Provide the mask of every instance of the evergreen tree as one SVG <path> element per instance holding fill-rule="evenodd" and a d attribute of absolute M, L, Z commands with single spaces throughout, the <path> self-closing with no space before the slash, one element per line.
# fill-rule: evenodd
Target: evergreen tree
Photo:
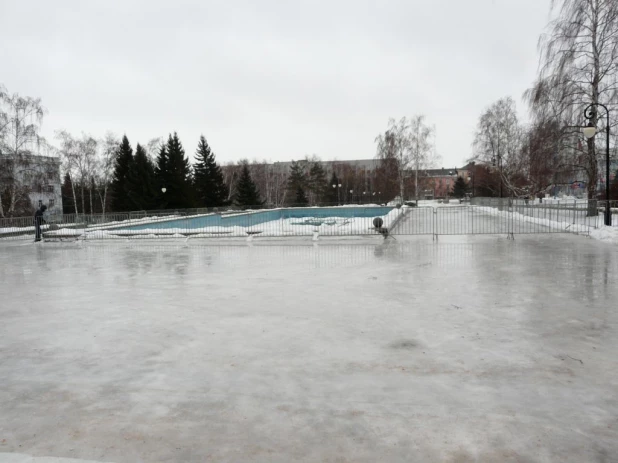
<path fill-rule="evenodd" d="M 163 209 L 167 208 L 166 195 L 162 190 L 163 188 L 167 188 L 168 180 L 167 171 L 168 157 L 166 145 L 162 144 L 157 155 L 155 167 L 154 166 L 155 181 L 157 196 L 156 207 Z"/>
<path fill-rule="evenodd" d="M 463 178 L 464 177 L 458 176 L 453 186 L 452 195 L 457 198 L 461 198 L 464 197 L 468 190 L 468 186 Z"/>
<path fill-rule="evenodd" d="M 306 206 L 310 203 L 309 202 L 303 189 L 301 186 L 298 186 L 296 192 L 294 206 L 299 207 Z"/>
<path fill-rule="evenodd" d="M 204 136 L 201 135 L 196 154 L 194 168 L 194 186 L 197 202 L 199 206 L 212 207 L 217 207 L 226 205 L 228 196 L 228 188 L 224 181 L 223 173 L 219 165 L 216 163 L 214 154 L 210 148 Z"/>
<path fill-rule="evenodd" d="M 340 182 L 334 170 L 331 176 L 331 179 L 328 185 L 328 202 L 332 205 L 339 205 L 340 199 L 339 197 L 340 193 L 340 189 L 338 186 Z M 335 187 L 332 186 L 335 185 Z"/>
<path fill-rule="evenodd" d="M 326 172 L 320 162 L 317 161 L 312 163 L 309 173 L 308 187 L 312 194 L 313 195 L 312 202 L 315 205 L 319 204 L 327 200 L 327 195 L 330 194 L 326 177 Z"/>
<path fill-rule="evenodd" d="M 117 212 L 122 211 L 129 211 L 132 205 L 129 199 L 130 183 L 129 174 L 133 161 L 133 151 L 126 135 L 125 135 L 115 154 L 114 165 L 114 171 L 111 185 L 112 195 L 112 210 Z"/>
<path fill-rule="evenodd" d="M 291 205 L 295 206 L 297 205 L 296 200 L 299 195 L 299 190 L 304 190 L 302 195 L 305 199 L 305 204 L 300 205 L 306 205 L 306 196 L 304 192 L 307 186 L 307 180 L 304 165 L 296 161 L 292 161 L 287 182 L 288 198 L 290 198 Z"/>
<path fill-rule="evenodd" d="M 240 176 L 236 188 L 234 199 L 235 204 L 240 207 L 258 207 L 263 204 L 259 195 L 257 187 L 251 177 L 247 163 L 243 163 Z"/>
<path fill-rule="evenodd" d="M 185 208 L 189 208 L 193 206 L 191 169 L 183 147 L 176 133 L 168 137 L 167 148 L 167 156 L 165 164 L 165 173 L 162 177 L 166 182 L 165 187 L 167 191 L 164 195 L 167 208 L 180 209 Z"/>
<path fill-rule="evenodd" d="M 63 214 L 70 214 L 75 212 L 75 206 L 73 196 L 72 186 L 70 176 L 68 172 L 67 172 L 64 177 L 63 183 L 61 187 L 62 200 L 63 210 Z"/>
<path fill-rule="evenodd" d="M 155 169 L 153 164 L 143 147 L 137 144 L 135 153 L 132 164 L 129 171 L 129 198 L 133 210 L 147 210 L 155 207 L 158 194 L 156 186 Z"/>

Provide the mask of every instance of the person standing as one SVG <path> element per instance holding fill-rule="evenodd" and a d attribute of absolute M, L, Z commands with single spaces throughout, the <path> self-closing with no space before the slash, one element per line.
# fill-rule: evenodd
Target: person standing
<path fill-rule="evenodd" d="M 41 205 L 37 211 L 36 211 L 34 216 L 35 226 L 35 242 L 41 241 L 41 237 L 42 235 L 41 230 L 41 226 L 45 221 L 43 217 L 45 210 L 46 212 L 47 206 L 45 205 Z"/>

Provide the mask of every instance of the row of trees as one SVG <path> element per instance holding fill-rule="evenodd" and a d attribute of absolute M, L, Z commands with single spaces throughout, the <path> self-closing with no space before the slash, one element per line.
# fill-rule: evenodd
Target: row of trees
<path fill-rule="evenodd" d="M 261 197 L 265 204 L 272 207 L 329 205 L 348 203 L 367 203 L 386 202 L 396 197 L 399 191 L 396 177 L 392 177 L 388 164 L 378 160 L 374 163 L 360 165 L 343 161 L 323 162 L 316 155 L 287 163 L 273 163 L 243 160 L 237 163 L 229 163 L 223 167 L 225 181 L 233 191 L 244 167 L 247 167 Z M 409 190 L 407 183 L 405 188 Z"/>
<path fill-rule="evenodd" d="M 23 97 L 15 93 L 11 94 L 0 83 L 0 217 L 21 214 L 25 208 L 30 208 L 28 195 L 33 185 L 42 184 L 49 173 L 50 163 L 46 162 L 35 166 L 31 156 L 33 152 L 47 154 L 49 148 L 45 141 L 39 134 L 42 121 L 45 111 L 39 98 Z M 24 179 L 27 179 L 28 184 L 26 187 Z"/>
<path fill-rule="evenodd" d="M 219 207 L 229 204 L 229 195 L 220 166 L 216 163 L 215 156 L 204 137 L 200 138 L 195 156 L 195 161 L 192 167 L 177 133 L 170 134 L 165 144 L 155 139 L 146 146 L 137 144 L 134 151 L 126 134 L 120 142 L 110 135 L 101 143 L 88 135 L 77 139 L 64 132 L 58 134 L 61 141 L 60 151 L 66 171 L 63 189 L 65 212 L 85 213 L 111 210 L 118 211 L 148 210 L 164 208 Z M 98 195 L 100 209 L 93 204 L 93 195 Z"/>
<path fill-rule="evenodd" d="M 66 213 L 90 213 L 167 208 L 242 206 L 296 206 L 364 202 L 385 202 L 402 193 L 401 182 L 410 167 L 425 165 L 425 158 L 414 153 L 428 151 L 424 141 L 431 132 L 423 125 L 422 117 L 392 125 L 384 136 L 388 138 L 405 136 L 406 153 L 383 149 L 375 165 L 361 167 L 345 162 L 325 163 L 315 156 L 296 161 L 291 164 L 241 161 L 220 167 L 204 136 L 199 141 L 192 165 L 176 132 L 165 140 L 157 138 L 133 147 L 126 136 L 121 139 L 109 133 L 100 139 L 87 134 L 75 135 L 65 130 L 57 131 L 51 144 L 40 135 L 42 121 L 46 112 L 40 100 L 9 93 L 1 87 L 0 96 L 0 216 L 29 214 L 32 208 L 28 194 L 58 181 L 56 160 L 60 160 L 63 206 Z M 53 160 L 49 172 L 34 170 L 40 178 L 33 180 L 32 176 L 20 176 L 32 162 L 40 167 L 42 154 Z"/>
<path fill-rule="evenodd" d="M 376 138 L 377 146 L 377 157 L 380 161 L 379 168 L 379 174 L 386 189 L 391 190 L 396 188 L 401 199 L 405 199 L 406 187 L 406 179 L 411 171 L 414 176 L 413 197 L 418 201 L 422 189 L 419 183 L 419 177 L 423 176 L 423 171 L 436 166 L 439 159 L 435 151 L 435 145 L 433 141 L 434 129 L 427 124 L 423 115 L 416 115 L 409 119 L 404 117 L 399 120 L 391 119 L 385 132 Z M 396 181 L 396 186 L 392 184 Z"/>
<path fill-rule="evenodd" d="M 493 104 L 480 116 L 474 143 L 474 159 L 485 165 L 494 166 L 499 178 L 495 195 L 531 195 L 542 194 L 555 186 L 577 183 L 585 184 L 588 198 L 598 198 L 599 162 L 605 158 L 605 137 L 586 139 L 581 132 L 581 126 L 591 122 L 601 132 L 606 129 L 605 113 L 597 104 L 605 104 L 610 110 L 610 128 L 615 128 L 618 123 L 616 112 L 618 97 L 618 4 L 615 0 L 554 0 L 550 5 L 557 15 L 539 41 L 539 47 L 541 64 L 538 77 L 531 88 L 524 92 L 524 98 L 530 110 L 531 120 L 530 124 L 522 124 L 518 117 L 514 100 L 510 97 L 502 98 Z M 591 103 L 596 110 L 589 121 L 584 118 L 583 111 Z M 614 154 L 617 138 L 613 137 L 612 142 Z"/>

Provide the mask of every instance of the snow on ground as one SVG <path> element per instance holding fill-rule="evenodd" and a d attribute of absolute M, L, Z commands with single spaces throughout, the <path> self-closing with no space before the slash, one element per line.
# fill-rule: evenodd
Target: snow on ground
<path fill-rule="evenodd" d="M 613 244 L 618 244 L 618 225 L 613 224 L 611 227 L 603 225 L 596 229 L 591 229 L 589 235 L 590 236 L 595 239 Z"/>
<path fill-rule="evenodd" d="M 538 217 L 532 217 L 516 212 L 499 211 L 499 209 L 479 206 L 476 208 L 488 214 L 505 218 L 511 215 L 515 221 L 540 225 L 547 227 L 554 230 L 566 230 L 570 232 L 581 234 L 585 234 L 595 239 L 613 244 L 618 244 L 618 216 L 613 217 L 613 221 L 612 226 L 606 226 L 602 223 L 604 219 L 601 213 L 598 217 L 586 217 L 584 213 L 579 217 L 570 217 L 568 211 L 559 216 L 560 220 L 554 220 Z M 580 222 L 584 223 L 572 223 L 571 220 Z"/>
<path fill-rule="evenodd" d="M 88 225 L 88 229 L 112 228 L 114 227 L 132 225 L 137 225 L 145 223 L 152 223 L 169 220 L 173 220 L 182 216 L 177 215 L 145 217 L 136 219 L 116 220 L 107 221 L 103 224 L 93 225 L 92 224 Z M 32 225 L 21 227 L 8 227 L 0 228 L 0 236 L 4 234 L 11 234 L 23 232 L 34 232 L 36 226 Z M 58 223 L 54 222 L 54 224 L 63 230 L 71 230 L 73 233 L 76 229 L 83 230 L 85 223 Z M 49 230 L 50 225 L 44 224 L 40 226 L 43 231 Z M 120 214 L 110 214 L 109 217 L 117 216 Z M 206 214 L 200 214 L 202 215 L 190 216 L 191 217 L 199 217 Z M 32 223 L 35 219 L 27 219 Z M 99 217 L 100 220 L 106 220 L 102 217 Z M 26 219 L 22 221 L 26 224 Z M 78 216 L 77 221 L 81 220 Z M 63 228 L 65 227 L 72 227 L 70 228 Z"/>
<path fill-rule="evenodd" d="M 441 204 L 436 201 L 420 201 L 418 208 L 405 206 L 399 209 L 394 209 L 383 218 L 384 226 L 397 235 L 418 234 L 454 234 L 477 233 L 485 234 L 568 232 L 589 235 L 594 238 L 616 244 L 618 240 L 618 214 L 614 218 L 614 228 L 603 227 L 603 216 L 587 217 L 585 211 L 518 207 L 501 210 L 493 207 L 461 205 L 457 203 Z M 372 218 L 344 218 L 340 217 L 320 218 L 309 217 L 277 220 L 246 227 L 239 226 L 229 227 L 215 226 L 199 228 L 189 228 L 189 220 L 203 215 L 186 217 L 173 216 L 163 217 L 151 217 L 114 222 L 87 228 L 61 228 L 56 231 L 46 231 L 46 237 L 80 237 L 84 239 L 157 239 L 163 237 L 182 238 L 245 237 L 255 235 L 260 237 L 325 236 L 377 235 Z M 172 220 L 176 221 L 180 218 L 187 219 L 187 227 L 164 229 L 122 230 L 117 227 Z M 436 218 L 430 211 L 438 211 Z M 25 235 L 20 238 L 29 239 L 31 235 Z M 237 214 L 248 214 L 244 211 Z"/>
<path fill-rule="evenodd" d="M 248 227 L 236 226 L 229 227 L 215 226 L 196 228 L 176 228 L 162 229 L 158 228 L 135 230 L 117 230 L 104 228 L 94 229 L 69 229 L 63 228 L 53 232 L 48 232 L 45 236 L 82 236 L 86 239 L 125 239 L 129 237 L 152 238 L 163 236 L 183 236 L 188 233 L 195 237 L 215 237 L 220 236 L 245 237 L 249 234 L 258 234 L 262 237 L 312 236 L 316 233 L 324 236 L 377 234 L 373 222 L 374 217 L 364 218 L 353 218 L 331 217 L 322 218 L 306 217 L 302 218 L 281 219 L 254 225 Z M 404 212 L 405 208 L 392 210 L 382 218 L 384 227 L 390 227 L 395 224 Z"/>
<path fill-rule="evenodd" d="M 474 462 L 557 461 L 562 463 L 614 461 L 618 451 L 616 388 L 618 384 L 618 254 L 607 244 L 569 234 L 516 237 L 445 237 L 434 243 L 430 237 L 409 237 L 354 244 L 300 241 L 293 245 L 200 241 L 187 245 L 169 241 L 41 244 L 0 243 L 0 461 L 54 461 L 51 457 L 125 463 L 138 461 L 365 462 Z"/>
<path fill-rule="evenodd" d="M 0 228 L 0 235 L 2 234 L 6 234 L 20 232 L 25 232 L 30 231 L 34 232 L 35 228 L 34 224 L 33 226 L 17 227 L 8 227 Z M 45 230 L 50 226 L 46 225 L 43 225 L 40 227 L 44 230 Z"/>
<path fill-rule="evenodd" d="M 479 206 L 474 207 L 478 210 L 491 215 L 508 219 L 512 219 L 519 222 L 541 225 L 550 229 L 563 230 L 568 230 L 574 233 L 581 233 L 588 234 L 590 227 L 589 225 L 575 223 L 570 223 L 567 221 L 558 221 L 540 217 L 529 216 L 521 213 L 507 210 L 500 210 L 496 208 Z"/>

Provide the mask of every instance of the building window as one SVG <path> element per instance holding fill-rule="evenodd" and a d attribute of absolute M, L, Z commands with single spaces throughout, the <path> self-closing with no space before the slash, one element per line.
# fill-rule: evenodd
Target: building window
<path fill-rule="evenodd" d="M 38 205 L 39 209 L 43 204 L 43 202 L 40 198 L 38 201 Z"/>
<path fill-rule="evenodd" d="M 48 193 L 53 193 L 54 191 L 54 185 L 47 185 L 47 189 L 46 187 Z"/>
<path fill-rule="evenodd" d="M 54 198 L 50 198 L 48 202 L 49 206 L 49 208 L 53 208 L 55 205 L 55 200 Z"/>

